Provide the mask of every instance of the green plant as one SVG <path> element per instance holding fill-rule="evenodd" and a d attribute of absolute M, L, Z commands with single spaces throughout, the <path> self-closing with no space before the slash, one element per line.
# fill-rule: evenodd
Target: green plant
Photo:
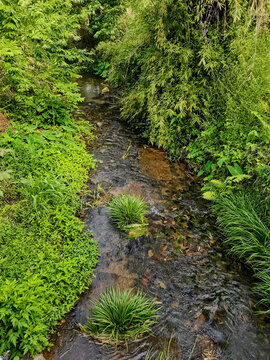
<path fill-rule="evenodd" d="M 226 237 L 225 241 L 230 247 L 230 252 L 234 254 L 251 266 L 255 275 L 259 280 L 255 287 L 255 291 L 262 296 L 262 302 L 269 307 L 270 301 L 270 271 L 270 225 L 268 216 L 263 204 L 263 200 L 261 196 L 255 193 L 243 193 L 231 194 L 230 196 L 220 198 L 217 203 L 216 210 L 219 216 L 218 221 L 220 226 Z M 269 314 L 270 310 L 265 310 L 265 313 Z"/>
<path fill-rule="evenodd" d="M 80 39 L 77 32 L 81 22 L 87 18 L 86 7 L 81 0 L 76 1 L 76 7 L 71 0 L 66 0 L 60 4 L 57 0 L 40 1 L 1 1 L 0 6 L 0 93 L 1 107 L 5 108 L 8 114 L 15 119 L 30 121 L 34 123 L 66 124 L 71 122 L 73 113 L 80 98 L 77 85 L 71 78 L 77 78 L 83 61 L 86 57 L 86 52 L 75 48 L 74 44 Z"/>
<path fill-rule="evenodd" d="M 90 233 L 82 233 L 84 224 L 75 214 L 82 209 L 81 196 L 87 191 L 85 183 L 88 178 L 89 170 L 95 162 L 86 151 L 86 145 L 81 139 L 81 133 L 91 131 L 81 124 L 68 127 L 49 127 L 45 129 L 37 129 L 36 125 L 22 124 L 14 124 L 13 128 L 0 135 L 0 143 L 1 153 L 5 153 L 0 162 L 0 174 L 5 174 L 0 181 L 2 193 L 0 207 L 0 353 L 9 350 L 11 359 L 33 356 L 49 345 L 48 336 L 52 329 L 73 306 L 79 296 L 89 285 L 98 257 L 97 246 Z"/>
<path fill-rule="evenodd" d="M 104 342 L 115 343 L 116 345 L 121 341 L 127 342 L 128 340 L 137 338 L 144 333 L 149 332 L 152 325 L 156 322 L 157 316 L 157 310 L 155 307 L 155 300 L 148 298 L 140 292 L 132 295 L 132 290 L 121 291 L 120 289 L 110 289 L 101 295 L 100 300 L 96 300 L 91 311 L 91 316 L 87 323 L 87 331 L 93 336 L 98 338 Z"/>
<path fill-rule="evenodd" d="M 124 229 L 128 226 L 135 224 L 145 224 L 144 216 L 148 213 L 148 207 L 146 203 L 136 196 L 122 194 L 112 199 L 108 206 L 109 215 L 116 224 L 120 229 Z"/>

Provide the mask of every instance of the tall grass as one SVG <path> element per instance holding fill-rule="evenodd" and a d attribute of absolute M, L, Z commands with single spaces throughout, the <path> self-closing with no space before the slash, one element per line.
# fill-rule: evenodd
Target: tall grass
<path fill-rule="evenodd" d="M 264 304 L 269 307 L 270 303 L 270 241 L 269 220 L 265 211 L 261 211 L 262 207 L 262 199 L 256 195 L 248 193 L 238 193 L 219 200 L 217 209 L 219 217 L 218 221 L 226 236 L 225 242 L 231 246 L 231 252 L 251 266 L 256 277 L 260 281 L 254 287 L 254 291 L 260 295 Z M 270 315 L 270 309 L 262 312 Z"/>
<path fill-rule="evenodd" d="M 154 299 L 148 298 L 140 292 L 138 292 L 134 295 L 132 295 L 132 290 L 119 291 L 121 290 L 110 289 L 101 295 L 100 299 L 95 301 L 88 321 L 86 330 L 92 335 L 103 342 L 114 343 L 117 345 L 120 341 L 126 342 L 130 339 L 134 339 L 144 333 L 149 332 L 152 325 L 156 322 L 157 316 L 157 308 L 156 310 Z"/>

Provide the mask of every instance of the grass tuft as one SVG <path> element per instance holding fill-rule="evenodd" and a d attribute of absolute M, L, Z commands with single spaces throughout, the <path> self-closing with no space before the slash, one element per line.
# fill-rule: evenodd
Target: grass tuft
<path fill-rule="evenodd" d="M 255 195 L 239 193 L 220 200 L 218 205 L 219 223 L 226 235 L 226 243 L 231 246 L 231 252 L 235 254 L 238 258 L 242 259 L 251 266 L 255 275 L 259 281 L 254 287 L 254 291 L 262 297 L 262 301 L 269 309 L 270 301 L 270 232 L 268 220 L 266 215 L 260 211 L 261 207 L 261 199 L 258 199 Z M 270 314 L 270 310 L 265 310 L 263 313 Z"/>
<path fill-rule="evenodd" d="M 152 325 L 155 323 L 158 316 L 154 300 L 147 297 L 139 291 L 134 295 L 132 295 L 132 290 L 121 291 L 120 289 L 109 289 L 101 295 L 100 299 L 95 301 L 91 310 L 91 315 L 87 324 L 86 331 L 103 342 L 118 344 L 122 341 L 126 342 L 131 339 L 135 339 L 144 333 L 149 332 Z"/>
<path fill-rule="evenodd" d="M 132 237 L 133 232 L 141 234 L 141 231 L 136 231 L 137 229 L 142 230 L 143 227 L 144 231 L 147 227 L 147 222 L 144 217 L 148 211 L 148 205 L 142 200 L 135 196 L 122 194 L 112 199 L 108 206 L 109 214 L 112 220 L 116 225 L 116 226 L 122 230 L 131 232 Z"/>

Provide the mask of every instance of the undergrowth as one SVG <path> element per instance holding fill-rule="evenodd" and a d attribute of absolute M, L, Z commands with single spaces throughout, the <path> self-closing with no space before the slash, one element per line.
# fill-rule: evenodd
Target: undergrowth
<path fill-rule="evenodd" d="M 0 146 L 2 156 L 0 166 L 0 183 L 2 195 L 0 201 L 0 354 L 8 351 L 12 359 L 18 359 L 27 354 L 32 356 L 49 345 L 48 336 L 51 330 L 72 307 L 80 294 L 89 286 L 98 255 L 96 243 L 93 241 L 91 233 L 82 233 L 84 223 L 75 215 L 83 208 L 80 198 L 87 189 L 85 184 L 89 170 L 95 163 L 92 158 L 86 151 L 85 144 L 80 138 L 83 125 L 74 125 L 69 128 L 56 127 L 44 129 L 39 129 L 32 125 L 14 125 L 0 137 Z"/>

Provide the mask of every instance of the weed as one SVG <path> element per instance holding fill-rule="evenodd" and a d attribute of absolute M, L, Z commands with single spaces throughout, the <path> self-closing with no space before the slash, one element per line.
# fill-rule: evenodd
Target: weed
<path fill-rule="evenodd" d="M 49 345 L 48 336 L 53 326 L 72 308 L 80 293 L 89 286 L 92 274 L 98 258 L 97 247 L 90 233 L 82 233 L 83 223 L 75 215 L 82 205 L 79 195 L 85 191 L 85 183 L 93 158 L 87 153 L 78 133 L 61 128 L 54 128 L 37 130 L 35 126 L 15 124 L 13 129 L 2 134 L 0 140 L 0 148 L 10 149 L 1 160 L 0 173 L 5 174 L 0 180 L 2 194 L 0 208 L 0 355 L 9 349 L 11 359 L 21 358 L 25 355 L 32 356 Z"/>

